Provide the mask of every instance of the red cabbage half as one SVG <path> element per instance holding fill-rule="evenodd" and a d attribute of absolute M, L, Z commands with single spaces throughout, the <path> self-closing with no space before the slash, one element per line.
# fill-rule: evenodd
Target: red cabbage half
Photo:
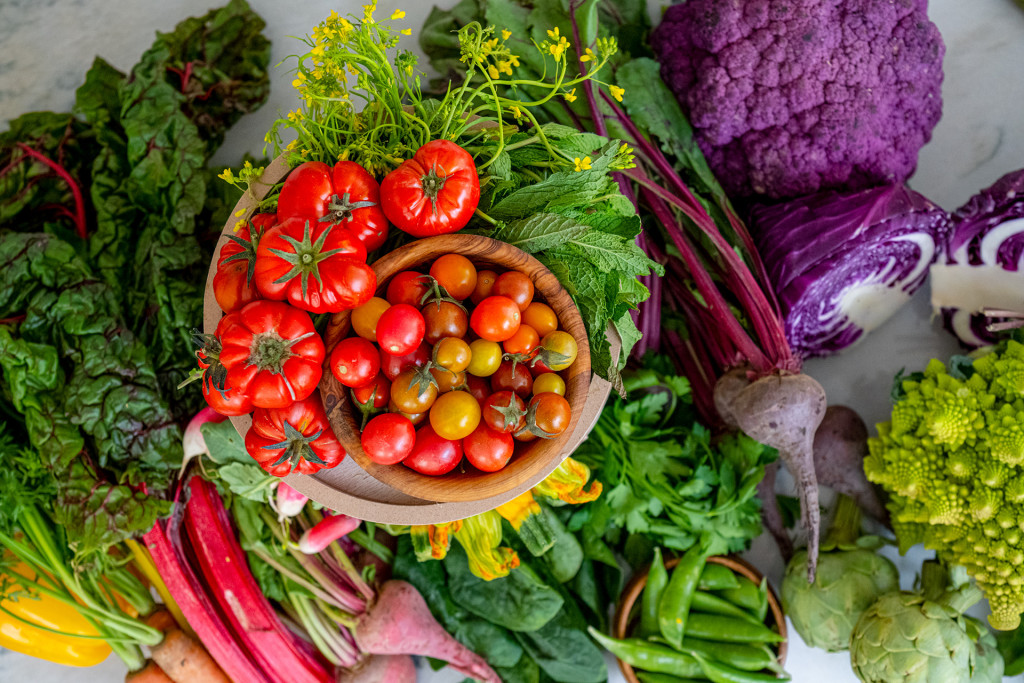
<path fill-rule="evenodd" d="M 980 315 L 984 308 L 1019 312 L 1024 316 L 1024 169 L 1006 174 L 989 188 L 980 192 L 952 215 L 952 229 L 946 250 L 948 262 L 932 266 L 932 302 L 934 309 L 942 311 L 946 327 L 967 346 L 981 346 L 997 342 L 997 335 L 987 330 L 987 325 L 998 320 Z"/>
<path fill-rule="evenodd" d="M 949 225 L 947 213 L 921 195 L 901 185 L 890 185 L 853 192 L 822 192 L 780 204 L 758 207 L 752 212 L 751 227 L 770 280 L 782 308 L 786 334 L 793 349 L 804 357 L 825 356 L 842 350 L 891 317 L 923 283 L 945 237 Z"/>

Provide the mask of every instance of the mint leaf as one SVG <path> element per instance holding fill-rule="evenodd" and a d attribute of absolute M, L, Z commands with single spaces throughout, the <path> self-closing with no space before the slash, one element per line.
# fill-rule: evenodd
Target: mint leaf
<path fill-rule="evenodd" d="M 619 370 L 624 367 L 627 359 L 633 348 L 640 340 L 642 336 L 639 330 L 636 326 L 629 312 L 626 312 L 617 319 L 612 322 L 621 340 L 622 346 L 618 361 Z"/>
<path fill-rule="evenodd" d="M 574 217 L 548 213 L 538 213 L 529 218 L 513 221 L 497 229 L 492 235 L 493 239 L 498 239 L 529 253 L 550 249 L 582 235 L 589 230 L 588 226 L 580 224 Z"/>
<path fill-rule="evenodd" d="M 245 464 L 233 462 L 219 468 L 218 473 L 220 477 L 233 493 L 249 500 L 257 502 L 266 502 L 268 497 L 271 486 L 277 479 L 269 475 L 258 466 L 254 464 Z"/>
<path fill-rule="evenodd" d="M 584 258 L 604 272 L 617 273 L 627 276 L 649 275 L 653 267 L 658 272 L 664 270 L 653 262 L 633 243 L 611 234 L 595 231 L 591 231 L 569 241 L 570 245 Z"/>
<path fill-rule="evenodd" d="M 219 465 L 234 463 L 252 464 L 253 460 L 245 449 L 243 437 L 237 431 L 229 419 L 219 423 L 207 422 L 201 426 L 200 430 L 208 450 L 210 459 Z"/>

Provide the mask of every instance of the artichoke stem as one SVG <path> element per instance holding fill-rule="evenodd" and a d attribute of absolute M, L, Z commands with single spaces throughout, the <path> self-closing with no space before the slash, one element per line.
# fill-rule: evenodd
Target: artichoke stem
<path fill-rule="evenodd" d="M 829 533 L 822 547 L 823 551 L 852 546 L 856 543 L 861 534 L 862 513 L 858 504 L 849 496 L 838 493 L 836 510 Z"/>

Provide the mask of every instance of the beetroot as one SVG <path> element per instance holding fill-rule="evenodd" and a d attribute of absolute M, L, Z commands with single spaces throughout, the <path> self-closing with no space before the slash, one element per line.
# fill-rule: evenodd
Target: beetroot
<path fill-rule="evenodd" d="M 410 583 L 397 580 L 389 580 L 380 587 L 376 601 L 360 618 L 354 630 L 357 645 L 363 652 L 382 655 L 416 654 L 446 661 L 455 670 L 485 683 L 501 683 L 500 679 L 483 658 L 473 653 L 447 633 L 433 617 L 423 597 Z"/>
<path fill-rule="evenodd" d="M 356 667 L 350 670 L 345 670 L 340 673 L 337 683 L 416 683 L 417 677 L 415 666 L 410 656 L 406 655 L 371 655 L 366 658 Z"/>
<path fill-rule="evenodd" d="M 819 482 L 855 500 L 859 507 L 883 523 L 888 522 L 888 513 L 873 487 L 864 475 L 863 461 L 868 453 L 867 443 L 868 431 L 864 422 L 854 410 L 845 406 L 828 406 L 824 418 L 815 435 L 813 447 L 815 467 Z"/>

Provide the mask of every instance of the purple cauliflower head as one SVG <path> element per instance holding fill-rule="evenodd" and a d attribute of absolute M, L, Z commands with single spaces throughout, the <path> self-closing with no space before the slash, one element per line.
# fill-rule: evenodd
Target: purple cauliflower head
<path fill-rule="evenodd" d="M 902 182 L 914 172 L 919 149 L 928 141 L 941 113 L 942 59 L 945 51 L 938 29 L 927 18 L 924 0 L 690 0 L 670 8 L 650 39 L 664 79 L 676 95 L 694 127 L 696 139 L 726 191 L 735 196 L 764 195 L 775 198 L 795 197 L 825 189 L 853 189 Z"/>

